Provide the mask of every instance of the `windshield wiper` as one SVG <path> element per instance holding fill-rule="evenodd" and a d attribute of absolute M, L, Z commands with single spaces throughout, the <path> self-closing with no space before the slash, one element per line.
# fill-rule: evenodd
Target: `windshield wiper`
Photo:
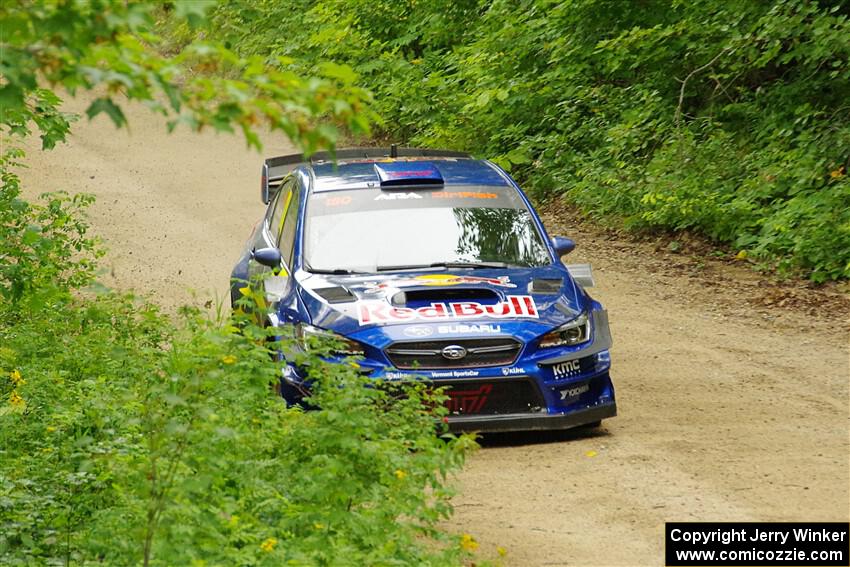
<path fill-rule="evenodd" d="M 445 268 L 449 269 L 454 268 L 502 268 L 515 267 L 513 265 L 502 262 L 436 262 L 428 264 L 392 265 L 377 266 L 376 269 L 377 272 L 410 270 L 432 268 Z"/>
<path fill-rule="evenodd" d="M 377 266 L 375 270 L 376 272 L 395 271 L 399 271 L 420 269 L 424 269 L 435 266 L 432 264 L 410 264 L 408 265 L 387 265 Z"/>
<path fill-rule="evenodd" d="M 353 270 L 343 269 L 316 269 L 308 267 L 306 269 L 309 273 L 319 274 L 342 275 L 347 275 L 364 274 L 367 272 L 362 272 Z"/>
<path fill-rule="evenodd" d="M 516 265 L 503 262 L 442 262 L 435 264 L 441 267 L 452 268 L 502 268 L 517 267 Z"/>

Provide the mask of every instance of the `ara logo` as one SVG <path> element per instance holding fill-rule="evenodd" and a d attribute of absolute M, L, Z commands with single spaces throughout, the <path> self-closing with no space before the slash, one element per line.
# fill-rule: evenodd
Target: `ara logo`
<path fill-rule="evenodd" d="M 374 198 L 375 201 L 384 200 L 395 200 L 418 199 L 422 199 L 423 197 L 414 193 L 382 193 Z"/>
<path fill-rule="evenodd" d="M 581 369 L 580 366 L 580 360 L 573 360 L 567 361 L 553 365 L 552 368 L 555 378 L 559 378 L 568 377 L 579 373 Z"/>
<path fill-rule="evenodd" d="M 496 319 L 513 318 L 539 318 L 537 307 L 532 296 L 507 296 L 506 300 L 493 304 L 482 304 L 474 301 L 456 302 L 433 302 L 427 306 L 417 308 L 393 307 L 387 301 L 373 300 L 362 301 L 358 303 L 358 317 L 360 325 L 388 323 L 423 320 L 428 321 L 475 319 L 488 318 Z"/>
<path fill-rule="evenodd" d="M 578 397 L 578 396 L 589 391 L 589 383 L 585 383 L 574 387 L 567 388 L 560 390 L 560 400 L 567 400 Z"/>

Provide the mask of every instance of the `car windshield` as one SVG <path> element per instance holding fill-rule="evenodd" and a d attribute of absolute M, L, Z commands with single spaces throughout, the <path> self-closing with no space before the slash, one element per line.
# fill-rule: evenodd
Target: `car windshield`
<path fill-rule="evenodd" d="M 311 195 L 308 203 L 305 231 L 305 262 L 307 270 L 371 272 L 396 269 L 411 269 L 428 266 L 477 264 L 481 267 L 500 266 L 539 266 L 551 264 L 551 259 L 529 210 L 513 187 L 471 187 L 463 186 L 436 190 L 428 189 L 397 190 L 359 189 L 322 192 Z"/>

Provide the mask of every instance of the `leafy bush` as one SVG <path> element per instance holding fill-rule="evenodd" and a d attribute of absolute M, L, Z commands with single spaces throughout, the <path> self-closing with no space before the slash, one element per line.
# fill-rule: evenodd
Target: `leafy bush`
<path fill-rule="evenodd" d="M 14 223 L 3 223 L 5 268 L 0 281 L 6 293 L 0 307 L 0 560 L 5 565 L 82 563 L 183 565 L 376 564 L 456 564 L 465 555 L 461 540 L 444 535 L 434 526 L 450 513 L 446 475 L 459 467 L 473 443 L 469 437 L 439 438 L 442 397 L 417 385 L 377 388 L 352 366 L 326 364 L 315 355 L 299 361 L 311 369 L 316 411 L 289 410 L 270 388 L 280 375 L 280 363 L 272 360 L 265 330 L 242 322 L 241 333 L 231 322 L 215 323 L 188 309 L 178 324 L 129 295 L 75 290 L 74 284 L 89 282 L 96 249 L 74 207 L 52 197 L 46 207 L 25 205 L 6 184 L 4 198 L 14 204 Z M 39 278 L 22 287 L 13 285 L 21 273 L 35 273 L 66 274 L 47 285 Z M 34 232 L 50 243 L 33 242 L 27 235 Z M 57 219 L 74 228 L 63 232 Z"/>
<path fill-rule="evenodd" d="M 519 176 L 539 199 L 564 195 L 589 213 L 622 220 L 626 227 L 697 230 L 712 239 L 743 249 L 784 271 L 801 270 L 816 281 L 850 277 L 850 29 L 847 3 L 796 0 L 713 2 L 650 1 L 639 4 L 592 0 L 385 2 L 358 0 L 267 1 L 223 0 L 212 14 L 213 32 L 244 53 L 258 54 L 270 61 L 281 54 L 298 58 L 285 61 L 288 68 L 305 71 L 324 59 L 350 65 L 375 96 L 375 107 L 385 120 L 383 135 L 417 144 L 449 146 L 491 157 Z"/>
<path fill-rule="evenodd" d="M 37 129 L 45 150 L 64 140 L 74 118 L 60 111 L 61 98 L 41 85 L 61 86 L 70 91 L 102 87 L 87 114 L 107 113 L 119 127 L 126 122 L 116 95 L 145 102 L 177 124 L 242 131 L 249 144 L 258 145 L 256 129 L 262 125 L 285 132 L 297 146 L 310 150 L 331 145 L 337 133 L 327 116 L 355 131 L 369 131 L 368 94 L 353 85 L 355 75 L 345 66 L 329 64 L 309 78 L 266 65 L 259 57 L 242 58 L 219 43 L 188 40 L 169 45 L 173 55 L 159 54 L 153 3 L 98 0 L 71 3 L 34 0 L 4 8 L 0 22 L 0 57 L 4 75 L 0 87 L 0 273 L 0 561 L 3 565 L 68 564 L 220 565 L 459 564 L 467 554 L 471 539 L 444 535 L 435 525 L 450 513 L 446 476 L 458 467 L 474 444 L 470 437 L 441 436 L 442 396 L 416 384 L 379 389 L 352 366 L 326 364 L 314 354 L 299 362 L 311 369 L 316 411 L 289 410 L 271 387 L 282 374 L 266 330 L 245 320 L 211 321 L 186 308 L 177 322 L 130 295 L 107 291 L 93 281 L 97 259 L 102 253 L 81 213 L 91 197 L 54 194 L 32 204 L 23 199 L 16 169 L 22 154 L 11 142 Z M 202 3 L 178 2 L 174 7 L 175 29 L 191 28 L 202 20 Z"/>
<path fill-rule="evenodd" d="M 94 272 L 94 262 L 102 253 L 98 248 L 96 239 L 87 235 L 87 227 L 80 215 L 82 208 L 92 202 L 92 197 L 87 195 L 70 196 L 61 192 L 43 196 L 44 204 L 31 204 L 21 198 L 19 178 L 11 171 L 22 154 L 19 150 L 9 149 L 0 158 L 0 178 L 3 184 L 0 188 L 0 241 L 4 244 L 0 255 L 0 297 L 11 303 L 18 302 L 25 298 L 36 306 L 41 305 L 45 297 L 59 289 L 79 287 L 90 282 Z"/>

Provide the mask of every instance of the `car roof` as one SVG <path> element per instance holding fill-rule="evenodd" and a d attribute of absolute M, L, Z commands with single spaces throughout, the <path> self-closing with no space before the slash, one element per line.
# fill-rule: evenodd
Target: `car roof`
<path fill-rule="evenodd" d="M 311 176 L 313 180 L 311 192 L 323 192 L 348 189 L 380 188 L 382 183 L 382 170 L 391 167 L 397 170 L 400 165 L 414 175 L 419 172 L 433 173 L 435 169 L 444 186 L 472 185 L 477 186 L 511 186 L 509 179 L 496 167 L 488 161 L 468 158 L 442 157 L 404 157 L 402 158 L 371 158 L 336 161 L 319 161 L 303 166 Z"/>

